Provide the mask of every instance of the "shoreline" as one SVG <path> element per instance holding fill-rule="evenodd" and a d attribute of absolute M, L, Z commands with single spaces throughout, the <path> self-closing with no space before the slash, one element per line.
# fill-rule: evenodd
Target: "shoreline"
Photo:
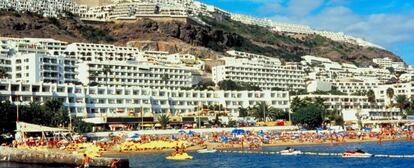
<path fill-rule="evenodd" d="M 257 149 L 253 149 L 256 150 L 260 150 L 266 148 L 276 147 L 305 146 L 320 146 L 318 145 L 327 146 L 339 146 L 347 144 L 366 143 L 378 142 L 378 140 L 374 139 L 367 139 L 365 140 L 355 140 L 347 141 L 344 143 L 332 143 L 328 142 L 314 143 L 309 143 L 291 142 L 287 142 L 271 144 L 263 144 L 261 148 Z M 102 157 L 126 155 L 127 156 L 156 154 L 169 153 L 175 150 L 171 149 L 167 149 L 165 150 L 157 150 L 135 151 L 122 152 L 112 151 L 107 151 L 103 152 Z M 248 148 L 241 148 L 241 145 L 235 145 L 231 147 L 217 147 L 221 144 L 217 143 L 210 143 L 206 146 L 212 147 L 218 150 L 229 149 L 233 149 L 248 150 Z M 395 140 L 389 139 L 384 139 L 383 138 L 382 143 L 398 142 L 404 141 L 409 142 L 406 138 L 400 138 Z M 187 149 L 188 152 L 195 152 L 198 150 L 203 149 L 203 147 L 198 145 L 196 146 L 192 146 Z"/>

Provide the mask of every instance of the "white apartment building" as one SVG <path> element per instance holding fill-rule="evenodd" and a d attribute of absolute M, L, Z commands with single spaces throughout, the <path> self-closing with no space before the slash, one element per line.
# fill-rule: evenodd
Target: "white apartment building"
<path fill-rule="evenodd" d="M 380 68 L 375 68 L 371 67 L 363 68 L 357 67 L 356 65 L 348 63 L 340 63 L 332 61 L 327 58 L 322 58 L 308 55 L 302 57 L 303 61 L 300 62 L 304 65 L 304 69 L 308 72 L 307 79 L 312 80 L 318 80 L 331 82 L 337 80 L 348 79 L 352 79 L 364 81 L 376 81 L 381 84 L 390 79 L 394 77 L 388 70 Z"/>
<path fill-rule="evenodd" d="M 192 73 L 185 68 L 162 66 L 153 65 L 149 64 L 145 64 L 134 62 L 83 62 L 79 64 L 78 72 L 79 76 L 79 80 L 83 82 L 84 84 L 88 84 L 92 82 L 96 82 L 100 84 L 111 86 L 120 86 L 152 88 L 167 88 L 172 89 L 187 88 L 192 87 Z M 104 71 L 105 67 L 109 67 L 110 71 L 107 75 Z"/>
<path fill-rule="evenodd" d="M 249 64 L 254 64 L 253 60 L 249 60 L 241 61 L 244 59 L 237 59 L 237 60 L 229 62 L 227 60 L 225 65 L 217 66 L 213 67 L 212 70 L 213 82 L 218 83 L 224 80 L 231 80 L 237 82 L 243 82 L 248 83 L 252 85 L 258 86 L 265 90 L 270 90 L 276 88 L 290 90 L 305 89 L 305 84 L 304 80 L 305 74 L 300 66 L 293 65 L 277 66 L 273 67 L 259 66 L 255 66 L 243 64 L 243 62 L 247 62 Z"/>
<path fill-rule="evenodd" d="M 309 64 L 310 65 L 326 64 L 330 64 L 334 62 L 332 61 L 328 58 L 319 57 L 315 56 L 307 55 L 301 57 L 305 63 Z"/>
<path fill-rule="evenodd" d="M 409 73 L 401 74 L 399 78 L 401 80 L 399 81 L 405 82 L 409 82 L 414 81 L 414 73 L 410 72 L 412 73 Z"/>
<path fill-rule="evenodd" d="M 101 61 L 127 61 L 134 60 L 138 61 L 143 59 L 142 53 L 136 48 L 130 47 L 121 47 L 112 45 L 104 44 L 82 43 L 73 43 L 69 44 L 64 52 L 65 55 L 84 61 L 94 61 L 92 62 Z"/>
<path fill-rule="evenodd" d="M 4 101 L 8 100 L 16 104 L 20 100 L 23 104 L 27 104 L 32 101 L 40 103 L 50 99 L 55 98 L 62 101 L 72 116 L 85 117 L 91 118 L 96 117 L 128 117 L 135 116 L 143 110 L 145 116 L 156 116 L 163 113 L 180 114 L 192 113 L 204 105 L 223 105 L 229 116 L 238 116 L 238 108 L 253 106 L 258 103 L 264 102 L 270 106 L 287 111 L 289 108 L 289 93 L 285 91 L 223 91 L 165 90 L 144 88 L 126 87 L 85 87 L 77 85 L 59 84 L 34 84 L 12 83 L 0 83 L 0 101 Z"/>
<path fill-rule="evenodd" d="M 9 9 L 11 8 L 19 12 L 28 11 L 40 14 L 44 16 L 45 17 L 57 17 L 60 15 L 64 15 L 65 12 L 75 12 L 76 10 L 76 6 L 73 2 L 72 0 L 2 0 L 0 3 L 0 9 Z"/>
<path fill-rule="evenodd" d="M 390 58 L 386 57 L 387 58 L 377 58 L 373 59 L 373 62 L 377 64 L 382 67 L 386 68 L 387 67 L 392 67 L 393 62 Z"/>
<path fill-rule="evenodd" d="M 29 83 L 56 83 L 60 84 L 65 83 L 74 83 L 78 82 L 77 77 L 76 69 L 77 67 L 76 63 L 76 59 L 68 58 L 61 56 L 56 56 L 40 54 L 36 53 L 24 54 L 19 53 L 11 58 L 12 72 L 12 81 L 16 82 Z"/>
<path fill-rule="evenodd" d="M 390 59 L 391 58 L 386 57 L 384 58 L 377 58 L 373 59 L 373 62 L 380 66 L 382 68 L 391 68 L 391 67 L 398 71 L 404 71 L 406 68 L 406 66 L 404 62 L 395 62 Z"/>
<path fill-rule="evenodd" d="M 146 60 L 147 61 L 156 64 L 165 64 L 176 65 L 193 64 L 197 62 L 197 60 L 195 56 L 190 54 L 182 54 L 178 53 L 174 54 L 169 54 L 169 52 L 159 51 L 145 51 L 143 52 L 143 56 Z"/>
<path fill-rule="evenodd" d="M 80 7 L 79 14 L 82 20 L 108 21 L 115 20 L 134 20 L 138 18 L 147 17 L 151 17 L 155 18 L 160 17 L 171 17 L 186 18 L 189 13 L 187 8 L 183 4 L 175 3 L 167 3 L 147 1 L 145 2 L 133 1 L 131 2 L 120 2 L 113 4 L 91 8 L 84 6 Z"/>
<path fill-rule="evenodd" d="M 261 66 L 267 66 L 271 67 L 276 66 L 281 66 L 282 64 L 280 60 L 281 59 L 269 57 L 267 56 L 250 53 L 237 51 L 233 50 L 228 50 L 230 51 L 225 52 L 229 55 L 233 57 L 239 58 L 243 58 L 255 60 L 254 62 L 260 63 Z M 229 61 L 231 60 L 227 60 L 225 61 Z"/>
<path fill-rule="evenodd" d="M 371 108 L 375 107 L 378 109 L 384 109 L 386 104 L 384 103 L 384 99 L 377 97 L 376 96 L 376 101 L 375 105 L 370 103 L 367 96 L 362 96 L 340 95 L 323 95 L 310 94 L 306 95 L 298 95 L 297 97 L 302 98 L 300 99 L 309 98 L 312 100 L 316 100 L 316 98 L 321 98 L 326 101 L 324 103 L 328 110 L 338 110 L 343 111 L 341 110 L 360 109 L 373 109 Z"/>
<path fill-rule="evenodd" d="M 345 79 L 347 78 L 343 79 L 335 80 L 331 81 L 332 85 L 332 86 L 336 87 L 337 90 L 344 93 L 350 94 L 359 92 L 362 93 L 370 91 L 368 90 L 373 90 L 378 87 L 378 85 L 381 83 L 377 80 L 359 80 L 351 78 Z"/>
<path fill-rule="evenodd" d="M 244 15 L 236 14 L 231 14 L 231 19 L 237 21 L 244 23 L 244 24 L 255 25 L 268 28 L 273 31 L 280 32 L 298 34 L 316 34 L 330 39 L 334 41 L 345 42 L 366 47 L 374 47 L 383 49 L 382 47 L 372 43 L 368 42 L 367 41 L 360 38 L 355 37 L 347 35 L 346 35 L 342 32 L 334 32 L 315 30 L 308 26 L 304 25 L 292 24 L 288 23 L 274 22 L 272 20 L 268 19 L 261 19 Z"/>
<path fill-rule="evenodd" d="M 7 74 L 7 75 L 2 78 L 4 79 L 0 79 L 0 80 L 4 80 L 11 79 L 12 75 L 13 75 L 12 70 L 12 62 L 10 57 L 6 57 L 0 56 L 0 68 L 5 69 Z"/>
<path fill-rule="evenodd" d="M 74 77 L 74 63 L 69 65 L 60 64 L 46 65 L 42 65 L 38 64 L 40 59 L 44 57 L 53 60 L 57 59 L 64 62 L 67 61 L 73 62 L 74 60 L 64 58 L 59 53 L 65 49 L 67 43 L 51 39 L 23 38 L 10 38 L 0 37 L 0 67 L 5 68 L 8 72 L 8 77 L 14 81 L 31 82 L 37 82 L 45 80 L 45 82 L 58 82 L 62 83 L 67 82 L 75 82 Z M 57 70 L 53 72 L 43 72 L 53 69 Z M 16 65 L 17 62 L 21 65 Z M 59 73 L 61 76 L 58 78 Z"/>
<path fill-rule="evenodd" d="M 367 68 L 359 68 L 358 67 L 357 72 L 353 73 L 353 75 L 355 79 L 364 80 L 379 80 L 380 85 L 381 84 L 387 81 L 393 77 L 395 77 L 395 76 L 391 74 L 388 70 L 384 69 L 369 67 Z"/>
<path fill-rule="evenodd" d="M 332 90 L 332 84 L 329 82 L 317 80 L 314 80 L 307 82 L 307 92 L 310 93 L 316 92 L 318 91 L 322 91 L 327 92 Z"/>
<path fill-rule="evenodd" d="M 342 111 L 344 122 L 349 124 L 347 124 L 348 126 L 351 122 L 354 128 L 359 128 L 357 115 L 360 115 L 361 117 L 362 126 L 366 128 L 381 129 L 383 125 L 383 124 L 392 125 L 398 125 L 407 123 L 411 123 L 411 121 L 407 120 L 403 120 L 402 117 L 403 115 L 398 108 L 394 108 L 388 109 L 384 108 L 386 109 L 356 109 L 344 110 Z"/>
<path fill-rule="evenodd" d="M 413 96 L 414 96 L 414 82 L 408 82 L 404 83 L 400 83 L 388 85 L 379 85 L 378 88 L 374 89 L 375 94 L 377 98 L 379 98 L 384 99 L 387 104 L 390 104 L 391 101 L 395 103 L 395 96 L 400 95 L 406 95 L 408 99 L 409 98 Z M 387 89 L 389 88 L 393 89 L 394 93 L 394 97 L 390 98 L 387 94 Z"/>
<path fill-rule="evenodd" d="M 27 54 L 29 53 L 33 53 L 46 54 L 49 52 L 57 52 L 65 50 L 66 48 L 67 43 L 65 42 L 60 41 L 52 39 L 44 38 L 16 38 L 0 37 L 0 56 L 12 56 L 17 53 Z"/>

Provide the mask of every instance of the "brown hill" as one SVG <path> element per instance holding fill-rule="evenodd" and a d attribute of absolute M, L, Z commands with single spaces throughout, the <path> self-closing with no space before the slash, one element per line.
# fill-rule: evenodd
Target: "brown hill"
<path fill-rule="evenodd" d="M 372 58 L 383 57 L 388 57 L 394 60 L 401 60 L 399 57 L 388 51 L 375 48 L 366 48 L 345 43 L 339 43 L 317 35 L 302 36 L 281 34 L 272 32 L 262 27 L 247 25 L 237 22 L 223 20 L 219 22 L 211 18 L 202 18 L 211 26 L 203 26 L 191 21 L 185 22 L 172 20 L 166 21 L 156 21 L 148 19 L 143 19 L 132 22 L 102 23 L 86 23 L 73 16 L 71 17 L 58 19 L 50 18 L 44 18 L 38 15 L 31 13 L 20 14 L 15 12 L 4 11 L 0 11 L 0 36 L 50 38 L 71 42 L 84 42 L 107 43 L 122 45 L 128 44 L 143 49 L 168 51 L 172 53 L 177 52 L 186 53 L 190 53 L 203 58 L 214 58 L 229 49 L 233 49 L 276 57 L 289 61 L 298 61 L 302 55 L 313 55 L 330 58 L 335 61 L 356 63 L 358 65 L 368 65 L 372 64 Z"/>

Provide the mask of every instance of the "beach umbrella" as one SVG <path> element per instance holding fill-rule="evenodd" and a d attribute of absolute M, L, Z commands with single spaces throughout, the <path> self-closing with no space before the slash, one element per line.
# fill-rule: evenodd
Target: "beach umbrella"
<path fill-rule="evenodd" d="M 137 134 L 134 135 L 129 138 L 133 139 L 137 139 L 141 137 Z"/>
<path fill-rule="evenodd" d="M 242 129 L 234 129 L 234 131 L 233 129 L 231 133 L 234 134 L 238 135 L 243 134 L 246 132 Z"/>
<path fill-rule="evenodd" d="M 100 142 L 106 142 L 110 140 L 107 138 L 103 138 L 98 141 Z"/>
<path fill-rule="evenodd" d="M 367 132 L 371 131 L 371 128 L 362 128 L 363 131 Z"/>
<path fill-rule="evenodd" d="M 194 133 L 195 132 L 190 130 L 188 133 L 189 135 L 193 135 Z"/>
<path fill-rule="evenodd" d="M 229 140 L 229 138 L 222 136 L 221 138 L 222 142 L 227 143 Z"/>
<path fill-rule="evenodd" d="M 264 135 L 264 131 L 262 129 L 258 134 L 259 136 L 263 136 Z"/>

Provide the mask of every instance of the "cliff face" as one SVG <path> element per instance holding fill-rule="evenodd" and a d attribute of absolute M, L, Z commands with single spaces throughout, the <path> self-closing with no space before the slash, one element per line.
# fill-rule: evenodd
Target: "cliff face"
<path fill-rule="evenodd" d="M 313 55 L 330 58 L 335 61 L 344 62 L 350 62 L 363 66 L 372 64 L 372 58 L 383 57 L 388 57 L 394 60 L 402 60 L 391 52 L 375 48 L 365 48 L 358 46 L 345 43 L 339 43 L 317 35 L 296 35 L 271 32 L 267 29 L 256 26 L 247 25 L 237 22 L 223 20 L 219 22 L 211 18 L 201 18 L 211 26 L 203 26 L 191 21 L 187 22 L 173 21 L 156 21 L 148 19 L 143 19 L 132 22 L 100 23 L 85 23 L 80 21 L 75 17 L 59 19 L 44 18 L 34 14 L 29 13 L 23 14 L 1 11 L 0 16 L 0 36 L 21 37 L 54 38 L 60 40 L 71 42 L 84 42 L 107 43 L 119 45 L 127 45 L 138 47 L 144 50 L 158 50 L 171 52 L 190 53 L 202 58 L 213 58 L 223 54 L 225 50 L 233 49 L 276 57 L 289 61 L 298 61 L 302 55 Z"/>

